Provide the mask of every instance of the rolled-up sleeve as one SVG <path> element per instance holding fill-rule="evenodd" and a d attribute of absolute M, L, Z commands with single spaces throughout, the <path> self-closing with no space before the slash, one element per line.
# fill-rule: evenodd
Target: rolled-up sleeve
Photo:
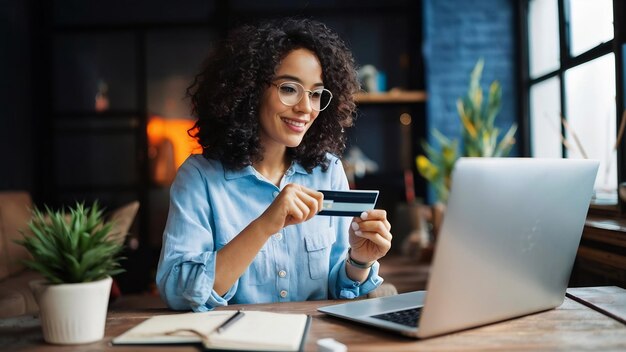
<path fill-rule="evenodd" d="M 180 168 L 170 191 L 170 204 L 168 218 L 163 237 L 163 243 L 156 278 L 157 285 L 162 298 L 171 309 L 181 310 L 206 311 L 218 306 L 227 305 L 229 299 L 233 297 L 237 289 L 238 281 L 233 285 L 225 295 L 221 296 L 214 291 L 215 269 L 217 250 L 214 237 L 214 226 L 211 214 L 212 210 L 207 195 L 208 191 L 201 172 L 192 160 L 188 159 Z"/>
<path fill-rule="evenodd" d="M 343 260 L 337 271 L 338 278 L 337 279 L 337 289 L 332 298 L 339 299 L 352 299 L 362 295 L 364 295 L 372 291 L 382 284 L 383 280 L 378 274 L 379 267 L 379 263 L 377 262 L 370 268 L 370 272 L 367 279 L 363 282 L 359 282 L 352 280 L 347 276 L 345 268 L 346 262 Z"/>

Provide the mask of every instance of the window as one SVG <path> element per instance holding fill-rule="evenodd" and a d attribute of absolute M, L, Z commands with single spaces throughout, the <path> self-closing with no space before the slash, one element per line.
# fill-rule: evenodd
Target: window
<path fill-rule="evenodd" d="M 547 158 L 587 158 L 600 160 L 600 168 L 595 182 L 593 204 L 614 206 L 618 203 L 617 188 L 619 181 L 626 175 L 618 170 L 624 163 L 618 161 L 626 149 L 622 144 L 615 150 L 619 124 L 624 107 L 623 86 L 623 53 L 626 49 L 623 38 L 615 38 L 615 34 L 624 26 L 623 5 L 620 0 L 527 0 L 522 7 L 522 22 L 527 30 L 525 36 L 527 42 L 526 51 L 522 49 L 522 60 L 528 64 L 524 79 L 528 116 L 528 128 L 525 134 L 526 149 L 529 156 Z"/>

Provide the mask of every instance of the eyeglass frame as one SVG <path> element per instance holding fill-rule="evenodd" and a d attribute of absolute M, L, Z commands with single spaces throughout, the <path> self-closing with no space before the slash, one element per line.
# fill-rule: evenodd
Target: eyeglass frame
<path fill-rule="evenodd" d="M 277 92 L 278 96 L 280 102 L 286 106 L 291 107 L 295 106 L 301 102 L 304 96 L 304 93 L 297 102 L 291 105 L 286 103 L 281 99 L 280 94 L 280 87 L 285 84 L 296 84 L 302 88 L 303 92 L 308 93 L 309 105 L 311 109 L 315 111 L 320 112 L 324 110 L 329 107 L 331 100 L 332 102 L 333 95 L 331 91 L 325 88 L 323 88 L 314 91 L 305 89 L 303 85 L 298 82 L 292 81 L 284 81 L 279 84 L 272 82 L 270 83 L 277 88 Z M 311 98 L 312 94 L 317 91 L 323 91 L 321 92 L 327 91 L 330 96 L 327 105 L 322 109 L 316 110 L 311 103 Z"/>

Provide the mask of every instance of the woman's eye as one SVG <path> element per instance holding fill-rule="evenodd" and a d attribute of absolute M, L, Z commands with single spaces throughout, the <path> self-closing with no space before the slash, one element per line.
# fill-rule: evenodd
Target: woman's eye
<path fill-rule="evenodd" d="M 321 98 L 322 94 L 323 91 L 313 91 L 311 95 L 311 99 L 314 99 L 319 100 Z"/>
<path fill-rule="evenodd" d="M 280 87 L 280 92 L 284 94 L 296 94 L 297 92 L 297 88 L 293 86 L 287 85 L 283 85 L 281 86 Z"/>

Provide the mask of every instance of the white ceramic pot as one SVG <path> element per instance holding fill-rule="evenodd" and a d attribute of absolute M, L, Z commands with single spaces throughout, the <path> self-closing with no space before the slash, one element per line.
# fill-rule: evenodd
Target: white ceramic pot
<path fill-rule="evenodd" d="M 30 286 L 34 294 L 40 309 L 39 313 L 45 341 L 54 344 L 78 344 L 94 342 L 103 338 L 112 279 L 109 277 L 95 282 L 69 284 L 49 285 L 43 280 L 30 281 Z"/>

